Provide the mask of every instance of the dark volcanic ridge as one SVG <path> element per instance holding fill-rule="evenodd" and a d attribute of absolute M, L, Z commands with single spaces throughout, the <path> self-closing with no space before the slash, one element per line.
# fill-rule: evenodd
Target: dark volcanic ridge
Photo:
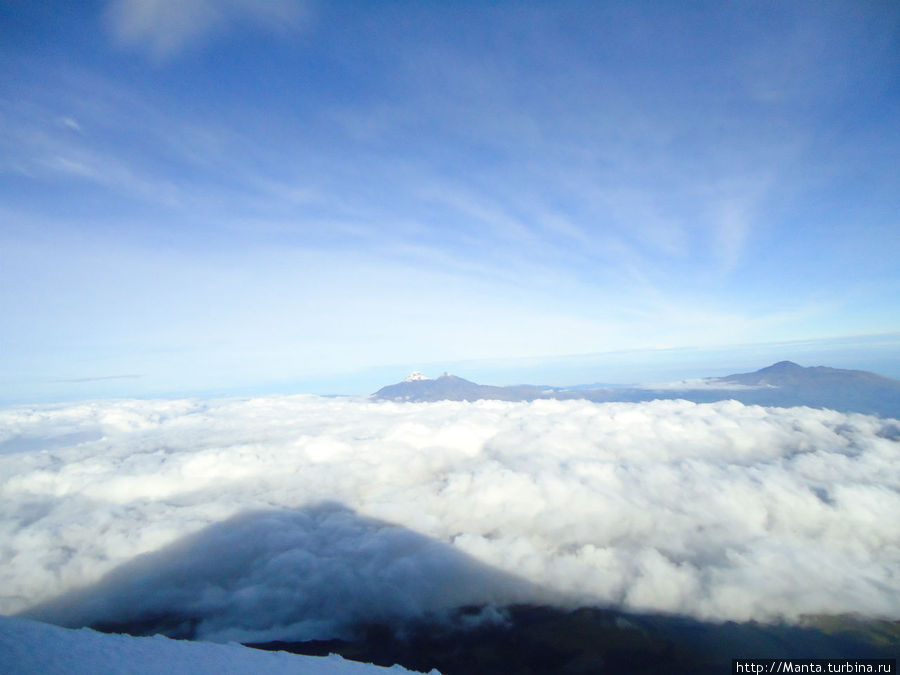
<path fill-rule="evenodd" d="M 782 361 L 756 371 L 688 382 L 643 387 L 631 386 L 620 387 L 581 385 L 565 388 L 529 385 L 503 386 L 482 385 L 447 373 L 436 379 L 426 378 L 417 372 L 401 382 L 383 387 L 372 395 L 376 399 L 413 402 L 497 400 L 512 401 L 531 401 L 541 399 L 571 400 L 578 399 L 599 402 L 641 402 L 662 399 L 681 399 L 702 403 L 734 399 L 745 404 L 783 407 L 804 406 L 900 418 L 900 381 L 866 371 L 839 369 L 822 366 L 804 367 L 789 361 Z"/>
<path fill-rule="evenodd" d="M 321 656 L 335 652 L 348 659 L 388 666 L 396 664 L 425 673 L 436 667 L 443 675 L 538 675 L 590 673 L 729 673 L 732 658 L 894 658 L 900 641 L 900 623 L 849 615 L 809 617 L 801 625 L 723 622 L 714 623 L 678 616 L 627 613 L 609 609 L 586 607 L 573 610 L 531 605 L 518 605 L 502 608 L 468 607 L 459 609 L 453 617 L 436 620 L 420 620 L 399 625 L 374 623 L 358 626 L 355 639 L 290 642 L 250 643 L 250 647 Z M 490 610 L 499 618 L 491 622 L 482 619 Z"/>

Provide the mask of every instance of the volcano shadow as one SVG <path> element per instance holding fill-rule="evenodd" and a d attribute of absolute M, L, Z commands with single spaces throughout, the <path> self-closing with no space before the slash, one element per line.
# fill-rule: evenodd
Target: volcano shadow
<path fill-rule="evenodd" d="M 775 624 L 702 622 L 689 617 L 631 613 L 595 607 L 576 608 L 574 600 L 484 564 L 448 545 L 397 525 L 359 515 L 345 506 L 329 502 L 300 509 L 248 512 L 209 527 L 160 550 L 140 556 L 110 572 L 97 583 L 25 610 L 23 616 L 61 625 L 143 635 L 160 633 L 170 637 L 245 642 L 257 647 L 320 655 L 336 652 L 351 659 L 388 666 L 395 663 L 424 672 L 436 668 L 446 675 L 588 673 L 726 673 L 733 658 L 895 658 L 900 640 L 900 622 L 846 617 L 822 617 L 804 626 Z"/>
<path fill-rule="evenodd" d="M 21 616 L 70 627 L 88 626 L 107 631 L 142 635 L 160 633 L 171 637 L 223 641 L 303 640 L 352 636 L 353 626 L 372 622 L 389 623 L 434 616 L 451 609 L 469 605 L 503 605 L 549 597 L 547 593 L 528 582 L 485 565 L 445 543 L 427 537 L 399 526 L 360 515 L 339 503 L 327 502 L 296 510 L 247 512 L 213 525 L 153 553 L 144 554 L 113 570 L 92 586 L 74 591 L 23 611 Z"/>

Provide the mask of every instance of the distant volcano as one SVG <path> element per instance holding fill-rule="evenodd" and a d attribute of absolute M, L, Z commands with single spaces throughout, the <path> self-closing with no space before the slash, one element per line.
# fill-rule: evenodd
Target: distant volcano
<path fill-rule="evenodd" d="M 716 379 L 725 382 L 732 382 L 745 385 L 756 385 L 773 386 L 781 388 L 791 387 L 856 386 L 892 388 L 900 385 L 900 381 L 866 371 L 838 369 L 823 366 L 803 367 L 791 361 L 782 361 L 751 373 L 735 374 Z"/>
<path fill-rule="evenodd" d="M 436 379 L 430 379 L 416 371 L 399 383 L 383 387 L 373 394 L 375 398 L 417 402 L 446 400 L 469 401 L 491 399 L 513 401 L 530 400 L 541 397 L 552 389 L 527 385 L 504 387 L 478 384 L 451 374 L 445 373 Z"/>
<path fill-rule="evenodd" d="M 782 361 L 753 372 L 663 385 L 650 385 L 645 387 L 580 385 L 564 389 L 535 385 L 499 386 L 483 385 L 446 373 L 436 379 L 430 379 L 416 371 L 401 382 L 383 387 L 373 394 L 374 398 L 398 401 L 420 402 L 446 400 L 469 401 L 488 399 L 512 401 L 528 401 L 538 399 L 583 399 L 599 402 L 636 402 L 660 399 L 684 399 L 700 403 L 732 399 L 748 404 L 785 407 L 802 406 L 832 409 L 843 412 L 855 412 L 900 418 L 900 381 L 865 371 L 838 369 L 822 366 L 804 367 L 790 361 Z"/>

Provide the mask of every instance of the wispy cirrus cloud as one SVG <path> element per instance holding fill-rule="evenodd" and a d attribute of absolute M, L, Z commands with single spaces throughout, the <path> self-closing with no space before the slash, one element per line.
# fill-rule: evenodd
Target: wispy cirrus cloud
<path fill-rule="evenodd" d="M 264 2 L 244 0 L 111 0 L 106 13 L 107 24 L 113 38 L 119 45 L 143 52 L 154 60 L 163 61 L 172 58 L 192 44 L 203 43 L 228 32 L 235 24 L 252 25 L 270 32 L 281 32 L 299 27 L 307 17 L 307 9 L 304 3 L 293 0 L 268 0 Z"/>
<path fill-rule="evenodd" d="M 229 342 L 245 353 L 272 352 L 271 336 L 280 336 L 280 370 L 314 347 L 316 330 L 335 325 L 326 342 L 336 364 L 358 359 L 360 343 L 383 346 L 365 354 L 376 365 L 415 360 L 557 355 L 657 346 L 698 346 L 895 330 L 896 267 L 892 101 L 881 96 L 895 79 L 896 56 L 888 49 L 892 12 L 823 6 L 810 13 L 779 7 L 752 17 L 728 3 L 693 14 L 617 5 L 572 8 L 483 6 L 466 13 L 451 5 L 318 4 L 310 31 L 307 5 L 291 2 L 115 0 L 104 6 L 111 43 L 94 39 L 99 17 L 91 13 L 70 27 L 71 61 L 39 59 L 46 34 L 23 38 L 8 70 L 9 93 L 0 97 L 0 185 L 9 229 L 43 247 L 4 264 L 29 270 L 3 308 L 7 330 L 29 355 L 39 342 L 29 330 L 78 324 L 40 363 L 63 358 L 72 336 L 101 346 L 115 326 L 83 322 L 113 289 L 135 287 L 134 324 L 156 315 L 160 292 L 198 299 L 203 311 L 184 311 L 184 320 L 160 323 L 173 331 L 171 349 L 199 353 L 224 322 L 237 327 Z M 175 291 L 159 273 L 140 278 L 116 267 L 109 283 L 97 286 L 95 251 L 114 259 L 149 260 L 189 283 Z M 161 63 L 183 58 L 186 68 L 135 68 L 128 50 Z M 149 372 L 143 362 L 90 365 L 90 372 Z M 278 282 L 268 275 L 272 251 L 291 260 Z M 264 351 L 244 327 L 266 325 Z M 285 28 L 303 32 L 302 39 L 265 39 Z M 67 250 L 40 240 L 44 232 L 73 243 Z M 232 289 L 242 300 L 217 296 L 215 287 Z M 210 372 L 235 372 L 228 364 L 210 362 Z M 65 286 L 57 283 L 59 269 L 71 270 Z M 859 79 L 847 78 L 847 63 L 859 69 Z M 365 338 L 339 335 L 346 325 Z M 26 308 L 18 298 L 39 294 Z"/>

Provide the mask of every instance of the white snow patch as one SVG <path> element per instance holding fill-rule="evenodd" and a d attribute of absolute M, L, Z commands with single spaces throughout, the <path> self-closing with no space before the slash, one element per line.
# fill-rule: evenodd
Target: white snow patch
<path fill-rule="evenodd" d="M 372 675 L 413 672 L 396 665 L 389 668 L 349 661 L 333 654 L 327 657 L 315 657 L 251 649 L 238 644 L 221 644 L 172 640 L 162 636 L 144 637 L 99 633 L 89 629 L 71 630 L 29 620 L 0 617 L 0 673 L 39 673 L 43 675 L 117 675 L 124 673 L 135 675 L 293 675 Z M 430 675 L 439 675 L 438 670 L 432 670 Z"/>

